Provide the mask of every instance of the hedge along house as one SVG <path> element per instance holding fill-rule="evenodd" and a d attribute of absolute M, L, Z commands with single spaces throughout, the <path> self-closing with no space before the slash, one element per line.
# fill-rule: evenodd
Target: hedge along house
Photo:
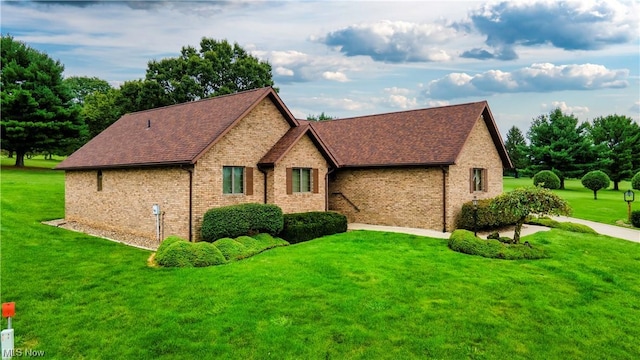
<path fill-rule="evenodd" d="M 203 215 L 209 208 L 242 203 L 271 203 L 280 206 L 285 213 L 311 211 L 335 210 L 345 214 L 351 222 L 451 230 L 463 203 L 472 199 L 494 197 L 502 192 L 502 168 L 511 164 L 488 106 L 485 102 L 321 122 L 311 122 L 295 119 L 271 87 L 129 114 L 124 116 L 57 166 L 66 171 L 65 190 L 65 220 L 160 240 L 172 234 L 197 241 Z"/>
<path fill-rule="evenodd" d="M 474 199 L 492 198 L 502 193 L 502 178 L 503 168 L 512 168 L 511 163 L 487 101 L 473 103 L 320 122 L 311 124 L 323 143 L 331 152 L 338 166 L 331 170 L 329 208 L 346 214 L 350 222 L 433 229 L 448 231 L 455 229 L 455 222 L 463 204 Z"/>
<path fill-rule="evenodd" d="M 301 127 L 271 87 L 244 92 L 129 114 L 125 115 L 58 165 L 57 169 L 65 170 L 65 221 L 74 221 L 101 229 L 123 232 L 158 240 L 170 235 L 176 235 L 192 240 L 198 240 L 201 219 L 209 208 L 242 203 L 275 203 L 287 212 L 322 211 L 326 209 L 326 177 L 329 167 L 335 166 L 331 157 L 318 141 L 312 128 L 307 125 Z"/>

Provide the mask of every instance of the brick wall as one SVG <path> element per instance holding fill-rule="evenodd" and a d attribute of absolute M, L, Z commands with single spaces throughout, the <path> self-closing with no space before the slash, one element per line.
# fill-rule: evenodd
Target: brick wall
<path fill-rule="evenodd" d="M 442 168 L 382 168 L 380 169 L 341 169 L 336 172 L 329 184 L 329 208 L 345 214 L 351 222 L 358 222 L 382 225 L 425 228 L 443 231 Z M 449 166 L 445 174 L 447 186 L 446 221 L 446 231 L 452 231 L 455 227 L 456 219 L 464 202 L 471 201 L 475 195 L 480 199 L 495 197 L 502 192 L 502 163 L 485 123 L 479 118 L 470 134 L 454 166 Z M 472 168 L 487 168 L 487 192 L 470 192 L 470 172 Z M 341 196 L 333 193 L 341 192 L 358 207 L 359 212 Z"/>
<path fill-rule="evenodd" d="M 479 199 L 492 198 L 502 193 L 503 189 L 503 171 L 502 162 L 486 125 L 482 118 L 479 118 L 469 136 L 466 143 L 458 157 L 456 164 L 450 167 L 448 176 L 449 180 L 448 192 L 447 197 L 448 229 L 453 230 L 457 216 L 458 216 L 463 203 L 473 200 L 474 195 Z M 487 169 L 487 191 L 475 192 L 470 192 L 470 168 L 483 168 Z"/>
<path fill-rule="evenodd" d="M 350 222 L 359 222 L 371 224 L 435 229 L 442 230 L 442 171 L 438 168 L 381 168 L 379 169 L 340 169 L 332 177 L 329 187 L 329 208 L 345 214 Z M 341 196 L 333 193 L 340 192 L 358 207 L 359 212 Z"/>
<path fill-rule="evenodd" d="M 193 233 L 195 239 L 199 239 L 199 231 L 204 213 L 210 208 L 243 203 L 264 203 L 264 174 L 257 169 L 257 163 L 290 128 L 284 117 L 268 97 L 259 104 L 225 135 L 205 154 L 198 160 L 194 172 Z M 223 194 L 222 183 L 222 166 L 241 166 L 253 168 L 253 195 L 235 194 Z"/>
<path fill-rule="evenodd" d="M 156 218 L 152 213 L 152 206 L 157 203 L 163 213 L 163 238 L 172 235 L 188 238 L 188 172 L 177 168 L 156 168 L 140 170 L 102 170 L 102 191 L 97 191 L 97 171 L 67 171 L 65 182 L 65 219 L 69 221 L 77 221 L 97 228 L 128 233 L 152 239 L 156 239 Z"/>
<path fill-rule="evenodd" d="M 325 178 L 328 167 L 326 160 L 315 146 L 309 136 L 305 134 L 276 165 L 274 169 L 269 171 L 273 174 L 273 192 L 267 202 L 276 204 L 282 208 L 283 212 L 288 213 L 314 211 L 325 211 Z M 299 193 L 287 194 L 286 183 L 286 168 L 291 168 L 294 167 L 318 169 L 318 193 Z"/>

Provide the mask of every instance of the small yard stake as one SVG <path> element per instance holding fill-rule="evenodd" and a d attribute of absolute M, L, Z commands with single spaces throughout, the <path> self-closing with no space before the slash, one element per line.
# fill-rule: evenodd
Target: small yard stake
<path fill-rule="evenodd" d="M 2 359 L 10 359 L 13 357 L 14 349 L 14 330 L 12 327 L 12 318 L 15 314 L 15 302 L 2 303 L 2 316 L 7 318 L 7 329 L 1 330 L 1 343 Z"/>

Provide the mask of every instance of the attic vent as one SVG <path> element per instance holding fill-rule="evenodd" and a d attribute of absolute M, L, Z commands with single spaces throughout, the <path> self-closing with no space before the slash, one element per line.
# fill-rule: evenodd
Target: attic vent
<path fill-rule="evenodd" d="M 150 118 L 147 122 L 147 128 L 150 128 L 151 126 L 151 122 Z"/>

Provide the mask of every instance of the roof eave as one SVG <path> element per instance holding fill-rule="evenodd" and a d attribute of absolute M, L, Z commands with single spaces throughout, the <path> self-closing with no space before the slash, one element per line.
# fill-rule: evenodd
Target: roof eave
<path fill-rule="evenodd" d="M 91 170 L 119 169 L 141 168 L 164 167 L 189 166 L 193 166 L 195 164 L 188 160 L 179 160 L 181 161 L 157 162 L 133 163 L 129 164 L 113 164 L 97 165 L 75 166 L 63 166 L 61 167 L 57 166 L 53 169 L 58 170 L 72 171 Z"/>

